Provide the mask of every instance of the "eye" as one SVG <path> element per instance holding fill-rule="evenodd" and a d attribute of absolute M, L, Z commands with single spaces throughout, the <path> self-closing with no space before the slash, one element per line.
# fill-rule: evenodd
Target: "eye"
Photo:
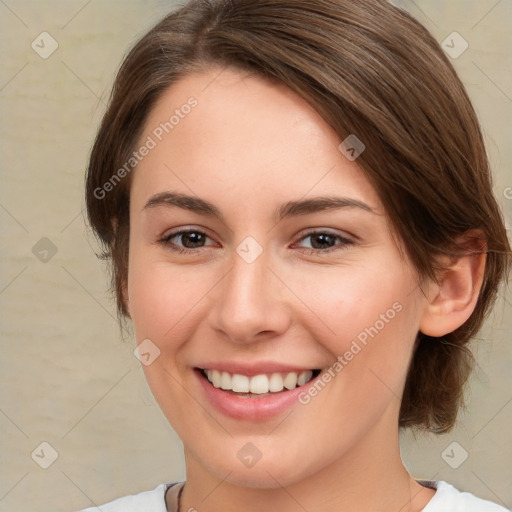
<path fill-rule="evenodd" d="M 206 239 L 210 238 L 204 232 L 197 229 L 185 229 L 170 233 L 159 241 L 171 250 L 180 253 L 190 253 L 197 249 L 201 249 Z M 178 246 L 172 241 L 174 239 L 179 239 L 183 245 L 182 247 Z"/>
<path fill-rule="evenodd" d="M 309 232 L 300 238 L 299 242 L 309 239 L 311 239 L 311 247 L 302 247 L 302 251 L 308 254 L 322 254 L 345 249 L 350 245 L 354 245 L 354 241 L 344 236 L 326 231 L 317 230 Z M 206 239 L 210 239 L 207 234 L 200 230 L 196 229 L 182 229 L 169 234 L 158 241 L 174 252 L 183 253 L 192 253 L 207 246 L 205 244 Z M 176 244 L 173 240 L 181 240 L 181 246 Z M 335 241 L 339 241 L 338 245 Z"/>
<path fill-rule="evenodd" d="M 339 250 L 344 250 L 349 246 L 354 244 L 354 241 L 344 236 L 326 231 L 316 230 L 318 231 L 312 231 L 303 236 L 298 242 L 311 239 L 311 248 L 304 247 L 301 249 L 308 254 L 319 254 L 328 253 Z M 335 245 L 337 239 L 341 243 Z"/>

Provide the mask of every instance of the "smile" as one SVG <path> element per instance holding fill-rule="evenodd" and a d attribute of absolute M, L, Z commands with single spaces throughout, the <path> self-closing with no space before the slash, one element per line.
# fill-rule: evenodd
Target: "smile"
<path fill-rule="evenodd" d="M 321 370 L 307 370 L 299 372 L 276 372 L 267 374 L 263 373 L 257 375 L 249 376 L 237 373 L 233 374 L 215 369 L 201 369 L 201 373 L 213 386 L 240 396 L 249 397 L 265 396 L 274 393 L 278 393 L 284 390 L 292 390 L 309 382 L 319 374 Z"/>
<path fill-rule="evenodd" d="M 199 387 L 206 403 L 222 415 L 239 421 L 256 422 L 270 420 L 285 414 L 293 407 L 301 406 L 298 398 L 305 388 L 314 385 L 315 380 L 319 379 L 322 370 L 267 361 L 253 362 L 249 364 L 232 361 L 206 363 L 193 368 Z"/>

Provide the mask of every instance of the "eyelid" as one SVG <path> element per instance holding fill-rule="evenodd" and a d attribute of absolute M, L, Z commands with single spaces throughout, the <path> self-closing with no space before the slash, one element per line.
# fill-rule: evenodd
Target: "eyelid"
<path fill-rule="evenodd" d="M 341 241 L 341 243 L 325 249 L 318 249 L 301 247 L 301 250 L 309 254 L 320 255 L 336 251 L 344 250 L 349 245 L 354 245 L 359 238 L 355 236 L 347 233 L 342 234 L 327 228 L 312 228 L 300 234 L 297 240 L 293 245 L 294 246 L 312 235 L 323 234 L 330 236 Z"/>
<path fill-rule="evenodd" d="M 182 226 L 184 227 L 177 228 L 161 236 L 158 241 L 165 243 L 171 243 L 167 241 L 182 234 L 194 233 L 198 233 L 203 235 L 213 241 L 213 237 L 208 234 L 208 231 L 203 228 L 192 226 Z M 189 251 L 194 251 L 195 249 L 185 249 Z M 201 247 L 196 249 L 202 249 Z"/>
<path fill-rule="evenodd" d="M 308 228 L 303 231 L 299 234 L 299 239 L 305 236 L 318 233 L 327 234 L 334 236 L 339 236 L 346 239 L 359 239 L 354 235 L 345 231 L 338 231 L 332 228 L 312 227 L 314 228 Z"/>
<path fill-rule="evenodd" d="M 302 232 L 298 237 L 291 247 L 295 247 L 301 242 L 309 237 L 314 235 L 323 234 L 334 238 L 341 242 L 330 247 L 317 249 L 304 247 L 298 247 L 302 252 L 310 255 L 319 256 L 347 249 L 347 246 L 355 245 L 357 237 L 347 233 L 342 234 L 329 228 L 322 228 L 314 227 Z M 173 238 L 184 234 L 193 233 L 198 233 L 213 241 L 213 237 L 209 236 L 206 230 L 193 226 L 183 226 L 174 230 L 159 238 L 158 242 L 162 244 L 173 252 L 184 254 L 195 254 L 212 245 L 208 245 L 194 248 L 181 247 L 169 241 Z"/>

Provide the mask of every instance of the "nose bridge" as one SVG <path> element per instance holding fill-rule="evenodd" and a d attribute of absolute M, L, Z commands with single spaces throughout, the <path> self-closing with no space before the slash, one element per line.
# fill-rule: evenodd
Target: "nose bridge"
<path fill-rule="evenodd" d="M 279 282 L 268 268 L 270 263 L 269 253 L 251 237 L 247 237 L 236 249 L 231 260 L 232 268 L 222 281 L 222 288 L 216 299 L 214 306 L 214 327 L 223 331 L 232 341 L 241 342 L 251 342 L 260 332 L 278 332 L 285 328 L 286 322 L 286 316 L 280 303 L 278 286 Z"/>

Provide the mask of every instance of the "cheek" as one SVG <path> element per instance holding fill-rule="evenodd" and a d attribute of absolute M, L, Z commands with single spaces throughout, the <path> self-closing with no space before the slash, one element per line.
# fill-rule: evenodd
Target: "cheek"
<path fill-rule="evenodd" d="M 138 341 L 145 338 L 160 340 L 183 339 L 186 334 L 185 329 L 194 323 L 194 319 L 200 312 L 205 301 L 205 296 L 214 283 L 208 284 L 207 273 L 199 268 L 185 270 L 178 266 L 170 268 L 169 263 L 163 260 L 156 259 L 141 251 L 134 250 L 130 255 L 128 278 L 128 292 L 131 316 Z"/>
<path fill-rule="evenodd" d="M 367 296 L 361 310 L 344 313 L 338 324 L 341 332 L 344 324 L 346 328 L 336 347 L 337 369 L 341 376 L 335 388 L 340 401 L 347 400 L 353 404 L 362 403 L 374 405 L 366 412 L 378 414 L 389 400 L 398 400 L 401 395 L 418 327 L 417 310 L 410 302 L 406 290 L 400 290 L 391 286 L 388 290 L 379 289 L 379 293 L 375 293 Z"/>
<path fill-rule="evenodd" d="M 400 396 L 419 323 L 418 308 L 415 302 L 416 293 L 411 293 L 416 287 L 415 276 L 396 259 L 383 262 L 383 269 L 373 266 L 338 269 L 331 275 L 305 281 L 302 290 L 306 301 L 310 300 L 311 308 L 318 316 L 312 316 L 308 328 L 316 340 L 332 354 L 331 374 L 335 377 L 331 389 L 333 402 L 352 408 L 362 403 L 374 405 L 373 413 L 377 414 L 391 398 Z M 372 413 L 368 408 L 367 415 Z"/>
<path fill-rule="evenodd" d="M 405 307 L 411 300 L 411 291 L 415 286 L 414 278 L 395 262 L 388 261 L 382 264 L 386 269 L 373 265 L 357 265 L 328 269 L 307 273 L 301 273 L 300 283 L 295 276 L 297 295 L 314 315 L 310 315 L 309 329 L 316 334 L 317 339 L 323 341 L 333 353 L 339 354 L 349 349 L 352 340 L 358 340 L 363 344 L 380 334 L 400 333 L 400 338 L 404 340 L 404 335 L 413 331 L 413 319 L 415 312 L 413 307 Z"/>

